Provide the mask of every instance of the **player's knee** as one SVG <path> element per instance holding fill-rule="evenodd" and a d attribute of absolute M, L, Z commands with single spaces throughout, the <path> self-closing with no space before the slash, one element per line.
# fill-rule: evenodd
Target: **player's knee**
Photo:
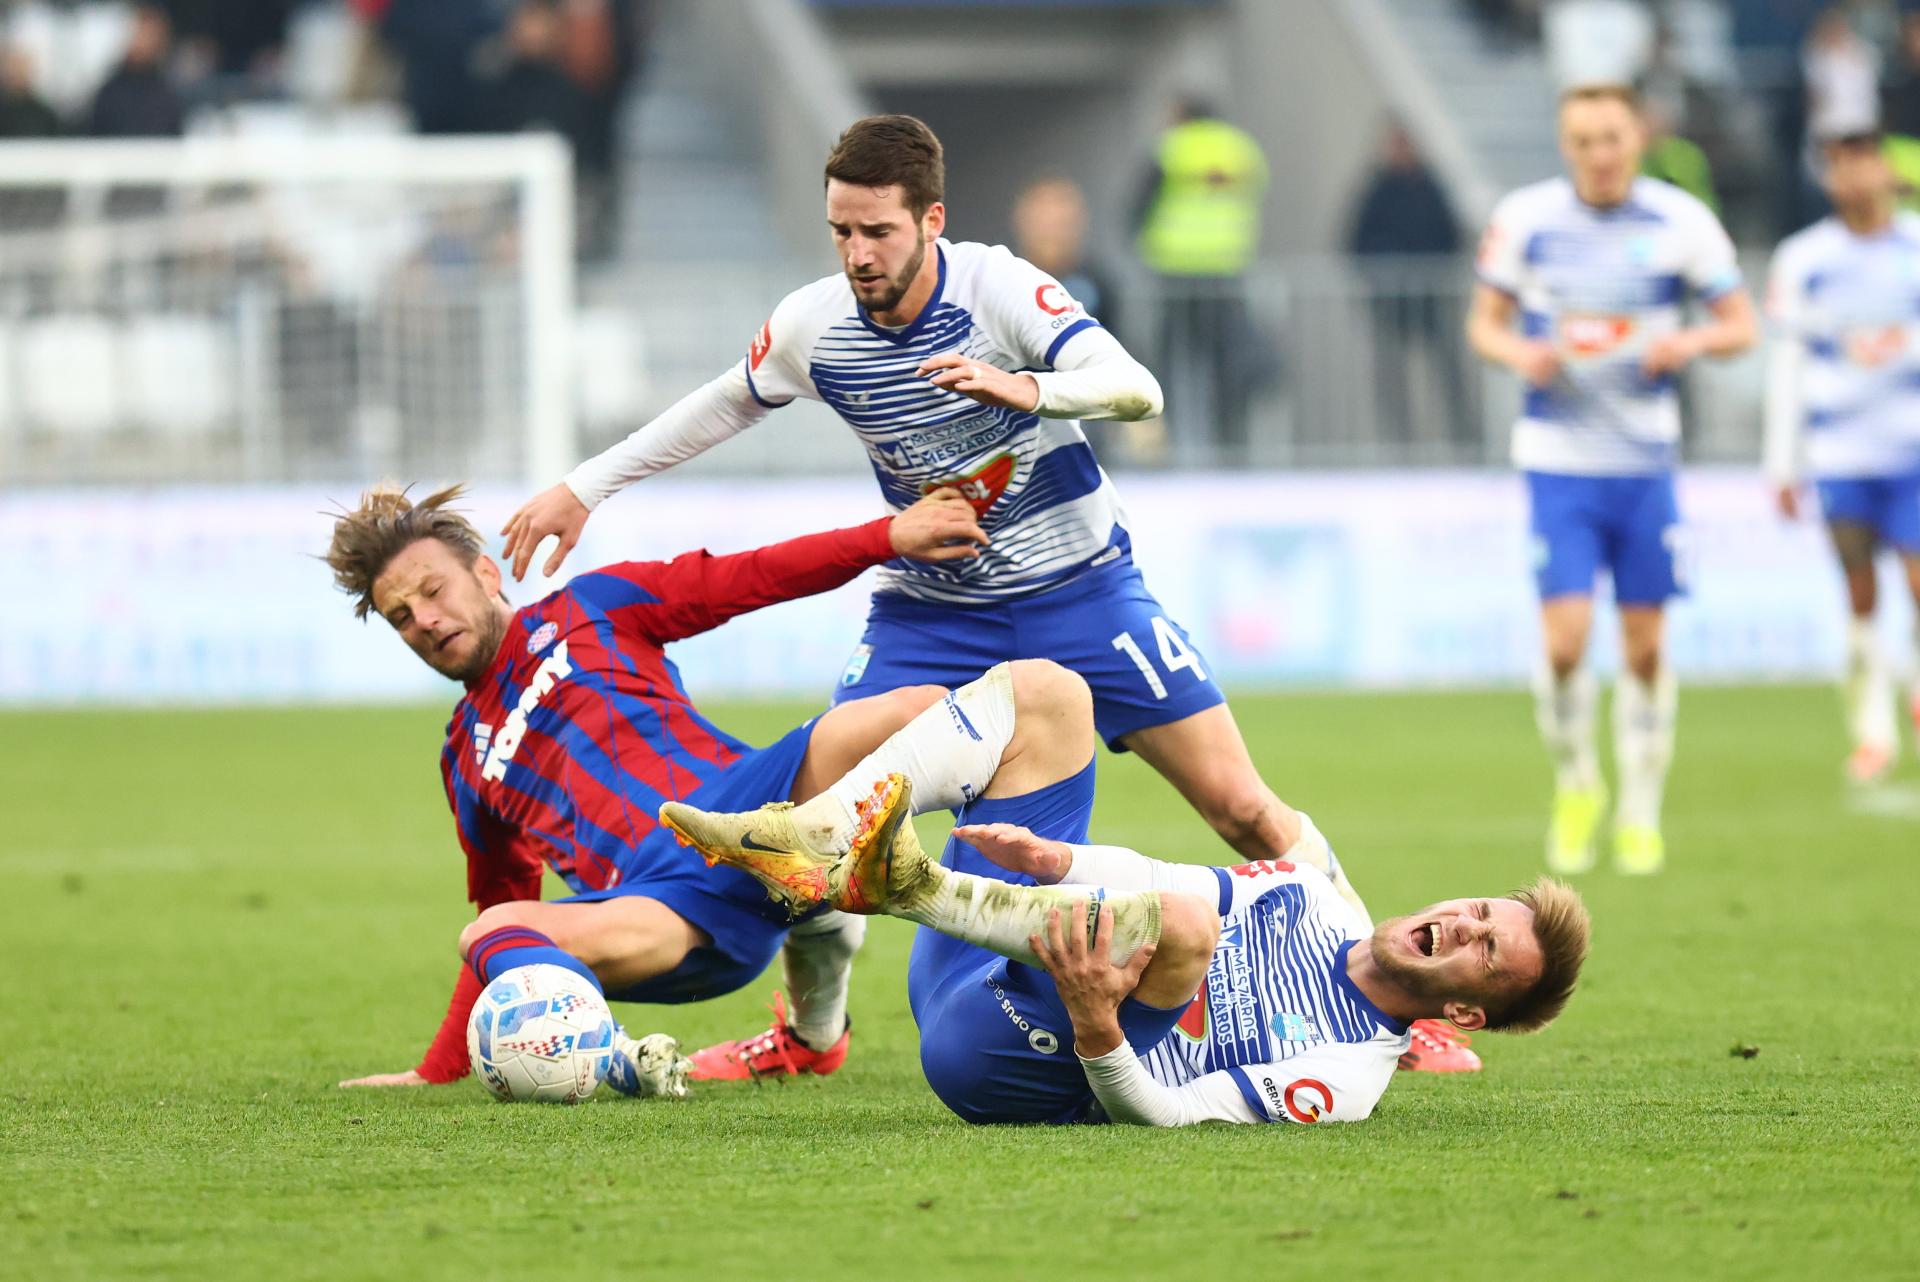
<path fill-rule="evenodd" d="M 477 942 L 494 931 L 505 927 L 524 923 L 524 915 L 520 910 L 522 905 L 516 901 L 492 906 L 484 910 L 462 929 L 458 938 L 459 954 L 464 959 L 470 957 L 472 949 Z"/>
<path fill-rule="evenodd" d="M 1209 824 L 1228 844 L 1240 850 L 1244 843 L 1255 839 L 1277 822 L 1278 800 L 1256 776 L 1219 779 L 1209 789 L 1199 809 Z"/>
<path fill-rule="evenodd" d="M 910 721 L 949 693 L 946 687 L 930 684 L 904 687 L 891 691 L 881 696 L 896 721 L 895 730 L 905 726 Z"/>
<path fill-rule="evenodd" d="M 1021 659 L 1009 663 L 1016 704 L 1022 715 L 1029 713 L 1044 715 L 1073 715 L 1083 712 L 1090 720 L 1092 705 L 1090 689 L 1078 674 L 1049 659 Z"/>
<path fill-rule="evenodd" d="M 1221 922 L 1215 906 L 1196 895 L 1168 891 L 1161 893 L 1161 934 L 1155 957 L 1156 964 L 1172 963 L 1196 966 L 1204 972 L 1218 942 Z"/>

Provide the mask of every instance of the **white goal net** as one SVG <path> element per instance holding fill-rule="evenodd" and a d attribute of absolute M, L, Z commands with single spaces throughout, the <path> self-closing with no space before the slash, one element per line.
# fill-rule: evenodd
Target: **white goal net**
<path fill-rule="evenodd" d="M 530 135 L 486 139 L 200 138 L 180 141 L 11 143 L 0 146 L 0 485 L 355 481 L 383 476 L 521 481 L 558 475 L 571 463 L 572 192 L 569 156 L 554 138 Z"/>

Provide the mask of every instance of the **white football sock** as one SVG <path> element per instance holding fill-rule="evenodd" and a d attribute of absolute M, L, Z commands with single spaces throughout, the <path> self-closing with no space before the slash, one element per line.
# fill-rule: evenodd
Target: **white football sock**
<path fill-rule="evenodd" d="M 1619 786 L 1616 826 L 1659 826 L 1665 783 L 1674 752 L 1677 716 L 1677 682 L 1670 666 L 1664 666 L 1651 686 L 1626 670 L 1617 679 L 1613 707 L 1613 723 Z"/>
<path fill-rule="evenodd" d="M 1854 616 L 1849 620 L 1848 653 L 1844 691 L 1848 728 L 1855 746 L 1870 745 L 1891 749 L 1897 739 L 1892 680 L 1871 617 Z"/>
<path fill-rule="evenodd" d="M 1534 684 L 1536 723 L 1555 768 L 1557 789 L 1568 791 L 1584 791 L 1598 787 L 1600 780 L 1595 734 L 1597 685 L 1590 669 L 1583 664 L 1563 679 L 1556 676 L 1546 664 L 1537 671 Z"/>
<path fill-rule="evenodd" d="M 970 683 L 952 691 L 895 733 L 821 794 L 796 807 L 791 817 L 815 848 L 844 852 L 849 848 L 858 823 L 855 806 L 872 796 L 875 786 L 891 773 L 903 773 L 913 781 L 913 813 L 956 808 L 981 795 L 996 771 L 1015 728 L 1015 703 L 1010 666 L 1001 662 Z"/>
<path fill-rule="evenodd" d="M 1115 965 L 1123 965 L 1142 946 L 1158 942 L 1161 926 L 1161 903 L 1158 891 L 1111 892 L 1098 887 L 1025 886 L 955 871 L 928 859 L 928 877 L 910 893 L 888 903 L 886 912 L 1030 965 L 1039 964 L 1028 944 L 1029 935 L 1046 939 L 1048 913 L 1055 908 L 1062 910 L 1062 931 L 1082 929 L 1090 942 L 1097 926 L 1097 911 L 1104 905 L 1115 913 L 1110 956 Z M 1069 909 L 1079 900 L 1090 900 L 1091 908 L 1088 918 L 1075 922 Z"/>
<path fill-rule="evenodd" d="M 801 1041 L 812 1049 L 823 1050 L 835 1043 L 845 1029 L 848 993 L 852 959 L 864 941 L 867 917 L 829 910 L 795 925 L 790 931 L 781 953 L 789 1003 L 789 1022 Z"/>

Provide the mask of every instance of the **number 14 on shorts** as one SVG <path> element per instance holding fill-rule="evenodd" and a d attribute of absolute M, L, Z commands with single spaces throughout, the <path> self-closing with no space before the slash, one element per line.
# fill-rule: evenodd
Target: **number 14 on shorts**
<path fill-rule="evenodd" d="M 1164 617 L 1156 615 L 1151 618 L 1151 626 L 1162 667 L 1169 676 L 1183 670 L 1191 671 L 1198 682 L 1207 680 L 1198 656 Z M 1112 638 L 1111 647 L 1124 653 L 1132 660 L 1157 700 L 1165 700 L 1169 693 L 1164 680 L 1131 632 L 1124 631 Z"/>

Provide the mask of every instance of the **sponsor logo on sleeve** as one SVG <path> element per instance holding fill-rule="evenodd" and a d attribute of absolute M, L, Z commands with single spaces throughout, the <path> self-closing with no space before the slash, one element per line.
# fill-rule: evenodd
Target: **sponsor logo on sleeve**
<path fill-rule="evenodd" d="M 1287 860 L 1261 860 L 1230 867 L 1228 871 L 1233 875 L 1251 878 L 1272 874 L 1293 873 L 1296 869 L 1296 865 Z"/>
<path fill-rule="evenodd" d="M 1080 305 L 1060 286 L 1049 282 L 1038 287 L 1035 292 L 1035 301 L 1040 310 L 1052 316 L 1061 316 L 1080 311 Z"/>
<path fill-rule="evenodd" d="M 1288 1115 L 1298 1122 L 1305 1124 L 1313 1124 L 1324 1120 L 1333 1110 L 1333 1093 L 1326 1084 L 1316 1079 L 1302 1078 L 1289 1083 L 1282 1093 L 1283 1106 Z"/>
<path fill-rule="evenodd" d="M 757 371 L 772 345 L 771 323 L 770 318 L 760 328 L 751 342 L 749 352 L 749 368 Z"/>

